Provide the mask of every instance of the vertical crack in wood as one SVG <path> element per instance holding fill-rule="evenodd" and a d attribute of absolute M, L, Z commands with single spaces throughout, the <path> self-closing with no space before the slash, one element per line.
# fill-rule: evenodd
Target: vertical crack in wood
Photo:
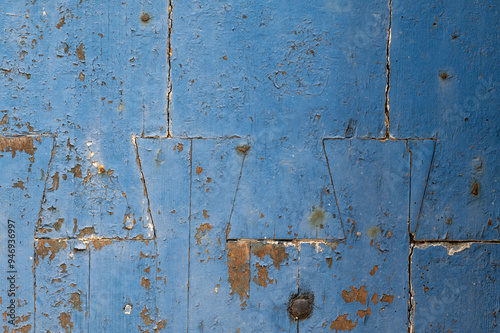
<path fill-rule="evenodd" d="M 387 81 L 385 91 L 385 138 L 390 138 L 390 118 L 389 101 L 390 79 L 391 74 L 390 59 L 390 52 L 392 21 L 392 0 L 389 0 L 388 6 L 389 8 L 389 17 L 388 32 L 388 36 L 386 48 L 386 65 Z"/>

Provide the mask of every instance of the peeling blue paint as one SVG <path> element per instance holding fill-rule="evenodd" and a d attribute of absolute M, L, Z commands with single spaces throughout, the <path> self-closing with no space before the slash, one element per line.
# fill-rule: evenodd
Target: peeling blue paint
<path fill-rule="evenodd" d="M 487 0 L 426 2 L 340 0 L 248 2 L 173 1 L 125 2 L 26 2 L 0 0 L 0 211 L 3 217 L 0 239 L 0 300 L 3 332 L 266 332 L 377 332 L 498 332 L 498 275 L 500 224 L 498 207 L 499 89 L 498 79 L 499 7 Z M 292 313 L 292 299 L 303 296 L 312 302 L 312 312 L 299 321 Z"/>

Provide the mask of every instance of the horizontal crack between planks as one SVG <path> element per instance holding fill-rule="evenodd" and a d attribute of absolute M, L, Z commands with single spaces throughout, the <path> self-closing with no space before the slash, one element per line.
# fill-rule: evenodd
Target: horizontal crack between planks
<path fill-rule="evenodd" d="M 399 142 L 406 141 L 423 141 L 428 140 L 437 141 L 437 137 L 414 138 L 416 137 L 400 138 L 396 138 L 392 137 L 388 138 L 370 137 L 371 136 L 359 137 L 352 137 L 348 138 L 338 136 L 340 137 L 327 137 L 323 138 L 323 141 L 332 140 L 373 140 L 382 142 L 391 141 Z"/>
<path fill-rule="evenodd" d="M 345 240 L 331 239 L 291 239 L 270 239 L 266 238 L 262 239 L 257 239 L 235 238 L 230 238 L 232 239 L 227 239 L 226 243 L 237 242 L 244 242 L 249 243 L 260 242 L 267 243 L 271 244 L 276 243 L 282 244 L 288 246 L 296 246 L 302 244 L 339 244 L 345 242 Z"/>
<path fill-rule="evenodd" d="M 422 247 L 426 245 L 434 245 L 432 244 L 438 245 L 442 244 L 447 245 L 452 245 L 473 244 L 477 243 L 480 244 L 484 243 L 485 244 L 500 244 L 500 240 L 441 240 L 431 239 L 429 240 L 419 240 L 413 241 L 413 244 L 417 247 Z"/>
<path fill-rule="evenodd" d="M 128 241 L 151 242 L 156 240 L 152 238 L 146 239 L 148 238 L 132 238 L 110 237 L 87 237 L 83 238 L 73 237 L 60 237 L 56 238 L 46 237 L 34 237 L 35 242 L 36 241 L 42 240 L 65 241 L 81 241 L 85 243 L 88 243 L 94 241 Z"/>
<path fill-rule="evenodd" d="M 173 139 L 182 140 L 219 140 L 238 139 L 243 139 L 243 137 L 237 135 L 229 136 L 213 137 L 193 136 L 159 136 L 157 135 L 153 136 L 149 136 L 145 135 L 147 136 L 142 136 L 139 138 L 144 139 L 162 139 L 175 140 Z"/>

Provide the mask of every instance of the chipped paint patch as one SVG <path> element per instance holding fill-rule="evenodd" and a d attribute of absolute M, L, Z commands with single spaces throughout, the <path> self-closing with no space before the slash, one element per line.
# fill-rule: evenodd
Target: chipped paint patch
<path fill-rule="evenodd" d="M 250 254 L 249 243 L 240 241 L 236 242 L 230 242 L 226 244 L 227 254 L 228 276 L 228 281 L 231 286 L 231 296 L 235 293 L 239 295 L 241 303 L 246 297 L 248 300 L 250 287 Z"/>
<path fill-rule="evenodd" d="M 0 152 L 11 152 L 13 159 L 16 155 L 16 152 L 24 152 L 28 154 L 33 156 L 36 149 L 33 143 L 33 138 L 28 136 L 21 137 L 0 137 Z"/>
<path fill-rule="evenodd" d="M 383 294 L 383 295 L 380 301 L 382 302 L 391 303 L 392 303 L 394 299 L 394 295 L 389 295 Z"/>
<path fill-rule="evenodd" d="M 205 223 L 201 225 L 199 226 L 201 227 L 196 228 L 197 232 L 196 230 L 195 238 L 197 239 L 197 244 L 199 245 L 201 244 L 201 240 L 207 233 L 209 231 L 213 228 L 212 227 L 209 223 Z M 204 212 L 206 212 L 205 210 Z"/>
<path fill-rule="evenodd" d="M 151 325 L 153 322 L 153 320 L 151 319 L 149 311 L 145 305 L 144 308 L 140 313 L 140 315 L 145 325 Z"/>
<path fill-rule="evenodd" d="M 282 244 L 277 243 L 275 244 L 259 242 L 252 244 L 252 253 L 261 259 L 262 259 L 267 255 L 269 255 L 273 261 L 274 267 L 279 270 L 281 264 L 284 260 L 288 260 L 289 256 L 286 252 L 286 247 Z"/>
<path fill-rule="evenodd" d="M 425 243 L 420 243 L 415 245 L 416 248 L 422 249 L 426 249 L 426 248 L 439 246 L 443 247 L 447 249 L 448 255 L 452 256 L 454 254 L 470 248 L 473 243 L 474 242 L 463 242 L 455 244 L 455 243 L 438 242 L 434 243 L 435 242 L 431 243 L 423 242 Z"/>
<path fill-rule="evenodd" d="M 104 246 L 112 244 L 112 240 L 108 239 L 95 239 L 97 240 L 92 240 L 92 243 L 96 250 L 101 250 Z"/>
<path fill-rule="evenodd" d="M 354 329 L 356 327 L 357 323 L 347 319 L 348 314 L 345 314 L 338 317 L 338 318 L 331 322 L 330 329 L 331 331 L 335 330 L 335 332 L 342 331 L 350 331 Z"/>
<path fill-rule="evenodd" d="M 366 310 L 359 310 L 358 309 L 357 314 L 360 318 L 364 318 L 364 317 L 372 314 L 371 312 L 371 308 L 369 307 L 368 306 Z"/>
<path fill-rule="evenodd" d="M 146 290 L 149 290 L 150 284 L 150 282 L 148 278 L 142 277 L 141 284 L 142 287 L 146 288 Z"/>
<path fill-rule="evenodd" d="M 32 326 L 29 324 L 26 325 L 19 328 L 15 329 L 12 330 L 12 333 L 27 333 L 31 332 L 31 330 Z M 8 329 L 5 331 L 3 332 L 8 332 Z M 3 326 L 4 328 L 7 326 Z"/>
<path fill-rule="evenodd" d="M 58 317 L 60 321 L 59 322 L 61 326 L 67 333 L 72 332 L 73 328 L 73 322 L 71 322 L 71 315 L 67 313 L 62 312 L 59 317 Z"/>
<path fill-rule="evenodd" d="M 67 244 L 65 240 L 51 239 L 38 239 L 38 245 L 36 249 L 36 265 L 38 265 L 40 259 L 44 259 L 50 253 L 49 259 L 50 261 L 54 259 L 56 254 L 62 249 L 67 248 Z"/>
<path fill-rule="evenodd" d="M 268 270 L 267 266 L 263 265 L 262 267 L 259 263 L 256 263 L 256 267 L 258 271 L 256 276 L 254 276 L 253 281 L 258 285 L 263 287 L 267 287 L 268 283 L 272 285 L 275 281 L 274 280 L 269 278 L 268 274 Z"/>
<path fill-rule="evenodd" d="M 130 304 L 126 304 L 123 309 L 123 312 L 126 314 L 130 314 L 133 308 L 134 307 Z"/>
<path fill-rule="evenodd" d="M 81 238 L 85 236 L 89 236 L 95 234 L 95 228 L 93 227 L 87 227 L 85 228 L 80 230 L 79 234 L 76 236 L 79 238 Z"/>
<path fill-rule="evenodd" d="M 365 290 L 365 286 L 361 286 L 358 290 L 356 287 L 350 286 L 350 291 L 344 290 L 342 291 L 341 296 L 347 304 L 348 303 L 352 303 L 355 301 L 359 302 L 363 305 L 366 305 L 366 301 L 368 292 Z"/>
<path fill-rule="evenodd" d="M 82 311 L 81 291 L 73 293 L 72 292 L 69 302 L 73 308 L 80 312 Z"/>

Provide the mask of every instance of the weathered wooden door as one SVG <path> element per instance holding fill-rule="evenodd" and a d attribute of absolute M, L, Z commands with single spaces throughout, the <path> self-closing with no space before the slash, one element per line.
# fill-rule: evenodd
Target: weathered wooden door
<path fill-rule="evenodd" d="M 498 204 L 500 79 L 500 2 L 492 1 L 313 0 L 226 1 L 188 0 L 111 1 L 107 0 L 0 0 L 0 164 L 1 260 L 0 298 L 3 332 L 500 332 L 499 259 L 500 225 Z"/>

